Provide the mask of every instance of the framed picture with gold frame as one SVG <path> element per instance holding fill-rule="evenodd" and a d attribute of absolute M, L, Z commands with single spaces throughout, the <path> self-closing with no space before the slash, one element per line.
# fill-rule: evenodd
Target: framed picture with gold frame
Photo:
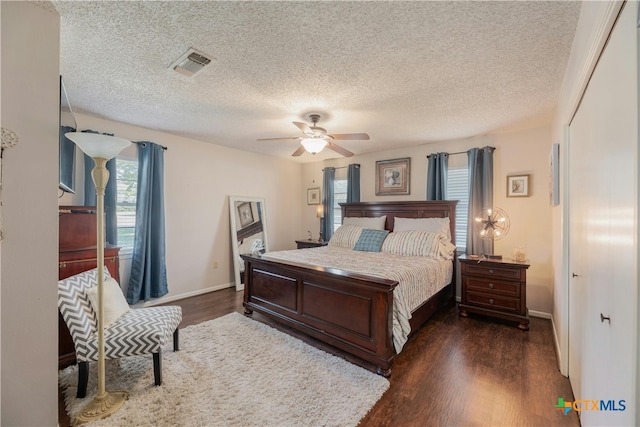
<path fill-rule="evenodd" d="M 530 193 L 529 185 L 530 177 L 529 173 L 524 175 L 513 175 L 507 176 L 507 197 L 529 197 Z"/>
<path fill-rule="evenodd" d="M 410 194 L 410 158 L 401 158 L 397 159 L 376 161 L 376 195 L 406 195 Z"/>
<path fill-rule="evenodd" d="M 320 204 L 320 188 L 310 188 L 308 189 L 307 190 L 307 204 L 310 205 L 316 205 Z"/>

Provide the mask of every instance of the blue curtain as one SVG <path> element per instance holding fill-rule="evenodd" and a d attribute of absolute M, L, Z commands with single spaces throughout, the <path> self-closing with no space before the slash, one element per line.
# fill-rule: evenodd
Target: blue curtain
<path fill-rule="evenodd" d="M 329 241 L 333 233 L 333 229 L 334 215 L 333 211 L 335 171 L 335 168 L 331 167 L 325 167 L 323 174 L 323 201 L 322 199 L 323 207 L 323 218 L 321 222 L 321 230 L 324 241 Z"/>
<path fill-rule="evenodd" d="M 446 200 L 447 194 L 448 159 L 449 155 L 448 153 L 434 153 L 427 156 L 428 161 L 427 184 L 427 189 L 426 200 Z"/>
<path fill-rule="evenodd" d="M 493 207 L 493 153 L 496 148 L 487 146 L 482 148 L 474 148 L 467 151 L 468 158 L 469 178 L 469 203 L 467 233 L 467 253 L 479 255 L 488 254 L 493 254 L 493 239 L 481 239 L 478 231 L 474 229 L 475 223 L 474 218 L 478 216 L 485 209 Z"/>
<path fill-rule="evenodd" d="M 360 202 L 360 164 L 349 164 L 347 171 L 347 194 L 346 201 L 347 203 L 356 202 Z"/>
<path fill-rule="evenodd" d="M 109 173 L 109 179 L 105 191 L 104 208 L 105 206 L 105 240 L 107 244 L 117 246 L 117 215 L 116 210 L 117 188 L 117 180 L 116 159 L 114 158 L 107 162 L 106 167 Z M 96 206 L 96 189 L 91 174 L 95 164 L 92 158 L 84 153 L 84 206 Z M 100 133 L 92 130 L 85 130 L 81 132 L 96 133 Z M 102 134 L 113 136 L 113 134 L 107 133 Z"/>
<path fill-rule="evenodd" d="M 138 187 L 134 244 L 130 279 L 127 292 L 127 300 L 129 304 L 134 304 L 141 300 L 147 301 L 152 298 L 162 297 L 168 293 L 168 288 L 166 272 L 164 195 L 164 181 L 163 177 L 164 161 L 164 150 L 162 146 L 149 142 L 138 142 Z"/>

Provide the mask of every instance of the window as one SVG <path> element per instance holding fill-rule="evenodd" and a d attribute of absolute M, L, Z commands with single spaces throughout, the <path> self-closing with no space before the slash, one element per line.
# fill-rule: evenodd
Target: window
<path fill-rule="evenodd" d="M 468 165 L 463 166 L 449 167 L 447 181 L 447 200 L 458 200 L 456 211 L 455 243 L 458 252 L 466 252 L 466 244 L 468 217 L 469 194 L 468 171 Z"/>
<path fill-rule="evenodd" d="M 342 213 L 340 203 L 346 203 L 347 199 L 347 179 L 334 179 L 334 198 L 333 202 L 334 214 L 334 222 L 333 227 L 334 233 L 338 228 L 342 223 Z"/>
<path fill-rule="evenodd" d="M 122 254 L 131 253 L 133 249 L 136 214 L 137 189 L 138 171 L 138 160 L 116 158 L 117 186 L 116 210 L 118 231 L 117 233 L 118 245 L 121 249 Z"/>

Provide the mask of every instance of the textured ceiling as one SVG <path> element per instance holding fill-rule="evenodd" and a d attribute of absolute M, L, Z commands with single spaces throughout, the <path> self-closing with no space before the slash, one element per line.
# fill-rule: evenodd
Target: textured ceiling
<path fill-rule="evenodd" d="M 53 1 L 53 6 L 61 16 L 61 70 L 72 106 L 78 112 L 249 151 L 287 157 L 297 148 L 297 141 L 255 141 L 259 138 L 302 135 L 291 121 L 306 121 L 305 113 L 319 112 L 324 116 L 319 125 L 334 133 L 368 132 L 370 141 L 339 141 L 341 145 L 357 154 L 481 134 L 498 129 L 547 120 L 553 115 L 580 11 L 580 2 L 348 2 L 220 2 L 162 1 L 75 2 Z M 210 55 L 214 61 L 201 73 L 191 79 L 167 68 L 190 47 Z M 315 156 L 306 153 L 297 160 L 304 162 L 339 156 L 328 150 Z"/>

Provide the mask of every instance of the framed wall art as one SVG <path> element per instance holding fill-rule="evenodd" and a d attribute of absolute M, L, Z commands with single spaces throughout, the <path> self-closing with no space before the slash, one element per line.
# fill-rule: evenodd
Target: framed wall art
<path fill-rule="evenodd" d="M 320 188 L 310 188 L 308 189 L 307 190 L 307 204 L 310 205 L 315 205 L 320 204 Z"/>
<path fill-rule="evenodd" d="M 527 197 L 530 195 L 529 184 L 530 175 L 513 175 L 507 176 L 507 197 Z"/>
<path fill-rule="evenodd" d="M 251 206 L 251 202 L 245 202 L 237 205 L 238 216 L 240 223 L 240 227 L 245 227 L 255 222 L 254 221 L 253 211 Z"/>
<path fill-rule="evenodd" d="M 397 159 L 376 161 L 376 195 L 406 195 L 410 194 L 410 158 L 401 158 Z"/>

